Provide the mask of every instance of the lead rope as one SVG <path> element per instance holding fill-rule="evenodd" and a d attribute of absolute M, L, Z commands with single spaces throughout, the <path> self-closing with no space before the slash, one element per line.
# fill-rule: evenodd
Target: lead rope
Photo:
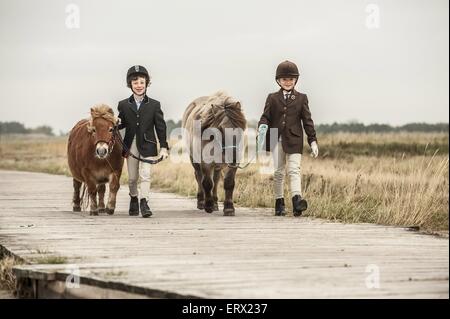
<path fill-rule="evenodd" d="M 114 130 L 114 134 L 115 134 L 126 153 L 133 158 L 139 161 L 150 164 L 156 164 L 162 161 L 163 159 L 163 157 L 161 156 L 157 159 L 144 159 L 133 154 L 123 141 L 117 126 L 115 126 Z"/>
<path fill-rule="evenodd" d="M 258 150 L 259 142 L 258 144 L 259 139 L 259 135 L 257 135 L 256 138 L 256 151 L 254 156 L 245 164 L 241 166 L 240 164 L 235 165 L 231 164 L 227 164 L 227 167 L 232 168 L 240 169 L 244 169 L 250 165 L 256 158 L 258 154 Z M 222 149 L 231 148 L 237 148 L 234 146 L 230 146 L 232 147 L 225 147 Z"/>

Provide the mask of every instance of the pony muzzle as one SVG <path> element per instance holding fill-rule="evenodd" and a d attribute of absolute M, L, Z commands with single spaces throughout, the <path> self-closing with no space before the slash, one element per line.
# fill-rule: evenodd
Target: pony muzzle
<path fill-rule="evenodd" d="M 107 143 L 103 142 L 100 142 L 96 144 L 96 148 L 95 152 L 97 157 L 101 159 L 106 158 L 109 153 L 109 147 Z"/>

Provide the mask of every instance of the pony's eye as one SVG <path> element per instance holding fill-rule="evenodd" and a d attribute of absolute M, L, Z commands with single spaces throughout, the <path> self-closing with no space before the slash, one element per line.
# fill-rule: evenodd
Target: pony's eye
<path fill-rule="evenodd" d="M 93 134 L 94 133 L 96 133 L 96 128 L 94 126 L 92 129 Z"/>
<path fill-rule="evenodd" d="M 111 126 L 109 129 L 110 134 L 111 133 L 113 132 L 113 128 Z"/>

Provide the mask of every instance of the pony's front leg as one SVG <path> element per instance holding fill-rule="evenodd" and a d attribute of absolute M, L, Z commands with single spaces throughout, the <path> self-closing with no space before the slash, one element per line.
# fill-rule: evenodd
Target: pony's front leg
<path fill-rule="evenodd" d="M 112 174 L 109 185 L 109 194 L 107 206 L 105 212 L 109 215 L 113 215 L 115 210 L 116 204 L 116 199 L 117 193 L 120 187 L 120 177 L 115 175 L 116 174 Z"/>
<path fill-rule="evenodd" d="M 208 213 L 212 213 L 214 209 L 214 202 L 212 194 L 213 184 L 212 175 L 211 177 L 212 171 L 212 165 L 210 164 L 201 164 L 202 174 L 202 185 L 205 197 L 205 211 Z"/>
<path fill-rule="evenodd" d="M 104 197 L 106 189 L 106 185 L 104 184 L 100 184 L 97 186 L 98 200 L 98 212 L 100 213 L 104 213 L 105 211 Z"/>
<path fill-rule="evenodd" d="M 204 194 L 202 183 L 202 174 L 200 164 L 196 163 L 192 163 L 192 158 L 191 160 L 192 165 L 194 168 L 195 172 L 195 176 L 197 183 L 198 187 L 197 194 L 197 208 L 203 211 L 205 203 Z"/>
<path fill-rule="evenodd" d="M 222 168 L 221 166 L 217 166 L 214 168 L 213 181 L 213 195 L 214 207 L 214 211 L 218 211 L 219 210 L 218 205 L 218 197 L 217 193 L 218 189 L 218 185 L 220 181 L 221 176 Z"/>
<path fill-rule="evenodd" d="M 89 181 L 85 184 L 87 184 L 87 188 L 89 196 L 90 204 L 90 213 L 91 217 L 93 215 L 97 216 L 98 215 L 97 198 L 97 187 L 96 183 L 92 181 Z"/>
<path fill-rule="evenodd" d="M 226 170 L 224 180 L 224 185 L 225 195 L 224 206 L 223 213 L 224 211 L 224 216 L 234 216 L 235 214 L 235 210 L 233 202 L 233 193 L 235 185 L 235 177 L 237 168 L 233 168 L 229 167 Z"/>
<path fill-rule="evenodd" d="M 82 185 L 82 183 L 75 179 L 73 179 L 73 186 L 74 190 L 73 197 L 73 211 L 76 212 L 81 212 L 80 195 L 80 189 Z"/>

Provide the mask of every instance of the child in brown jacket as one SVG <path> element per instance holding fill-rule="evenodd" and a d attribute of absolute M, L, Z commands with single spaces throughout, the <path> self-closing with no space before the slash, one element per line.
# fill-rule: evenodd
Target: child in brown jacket
<path fill-rule="evenodd" d="M 303 130 L 306 132 L 308 144 L 310 145 L 313 157 L 317 157 L 319 152 L 317 142 L 316 133 L 308 104 L 308 100 L 306 94 L 299 93 L 294 88 L 298 80 L 299 74 L 297 66 L 293 62 L 285 61 L 278 65 L 276 72 L 276 81 L 281 88 L 278 92 L 272 93 L 268 95 L 263 113 L 258 124 L 258 131 L 260 138 L 259 143 L 266 141 L 266 150 L 273 153 L 275 168 L 274 177 L 275 211 L 275 216 L 283 216 L 287 213 L 285 212 L 284 193 L 284 182 L 286 165 L 289 178 L 289 185 L 292 198 L 293 212 L 294 216 L 300 216 L 303 211 L 307 209 L 307 204 L 306 200 L 302 198 L 301 187 L 301 176 L 300 172 L 301 156 L 303 152 Z M 270 134 L 277 134 L 276 143 L 270 145 Z"/>

